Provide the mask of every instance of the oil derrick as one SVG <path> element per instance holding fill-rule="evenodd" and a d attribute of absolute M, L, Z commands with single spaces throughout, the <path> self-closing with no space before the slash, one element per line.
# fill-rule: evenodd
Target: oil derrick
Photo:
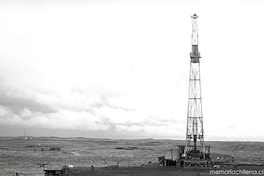
<path fill-rule="evenodd" d="M 192 18 L 192 49 L 190 55 L 190 62 L 189 85 L 188 105 L 187 118 L 186 140 L 185 144 L 183 158 L 184 166 L 202 166 L 204 167 L 208 165 L 207 159 L 209 158 L 209 147 L 207 147 L 208 152 L 205 151 L 204 140 L 203 118 L 202 107 L 201 83 L 200 66 L 200 57 L 201 59 L 200 53 L 198 49 L 198 22 L 197 24 L 198 15 L 194 14 L 191 18 Z"/>

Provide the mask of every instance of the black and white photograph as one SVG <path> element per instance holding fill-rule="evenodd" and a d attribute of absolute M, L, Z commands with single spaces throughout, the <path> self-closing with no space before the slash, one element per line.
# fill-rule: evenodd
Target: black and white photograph
<path fill-rule="evenodd" d="M 196 176 L 223 175 L 264 175 L 264 36 L 264 1 L 257 0 L 100 0 L 0 0 L 0 176 L 173 176 L 177 175 Z"/>

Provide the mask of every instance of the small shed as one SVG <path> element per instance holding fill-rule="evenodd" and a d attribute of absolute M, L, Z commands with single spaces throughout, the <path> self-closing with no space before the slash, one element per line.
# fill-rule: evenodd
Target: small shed
<path fill-rule="evenodd" d="M 164 156 L 159 157 L 159 165 L 164 166 L 176 166 L 176 164 L 179 159 L 180 158 L 178 149 L 172 149 L 168 151 L 164 154 L 166 155 Z"/>

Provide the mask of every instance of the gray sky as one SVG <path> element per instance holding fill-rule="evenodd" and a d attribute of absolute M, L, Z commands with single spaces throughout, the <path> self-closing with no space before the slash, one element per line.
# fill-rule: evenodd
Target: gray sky
<path fill-rule="evenodd" d="M 22 135 L 26 128 L 28 135 L 99 137 L 124 138 L 162 138 L 185 139 L 188 94 L 189 56 L 191 49 L 191 14 L 198 13 L 199 48 L 202 56 L 201 62 L 202 87 L 205 140 L 264 140 L 263 119 L 263 110 L 264 86 L 263 53 L 264 29 L 263 20 L 264 14 L 262 1 L 109 1 L 85 1 L 43 0 L 7 1 L 0 1 L 0 136 Z"/>

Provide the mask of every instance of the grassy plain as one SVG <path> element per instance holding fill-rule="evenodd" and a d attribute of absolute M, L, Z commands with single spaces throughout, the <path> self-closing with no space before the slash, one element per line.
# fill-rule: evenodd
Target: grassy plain
<path fill-rule="evenodd" d="M 140 166 L 145 164 L 152 165 L 158 161 L 158 157 L 163 155 L 175 146 L 184 144 L 184 141 L 170 140 L 165 140 L 143 139 L 136 142 L 136 140 L 99 139 L 77 138 L 38 137 L 33 137 L 32 140 L 25 140 L 21 137 L 8 138 L 6 137 L 0 137 L 0 176 L 14 176 L 16 171 L 18 171 L 25 176 L 44 176 L 43 167 L 39 167 L 38 163 L 47 162 L 50 164 L 45 166 L 54 169 L 60 169 L 64 165 L 71 165 L 82 167 L 90 167 L 93 165 L 95 168 L 109 166 L 118 165 L 122 167 Z M 216 142 L 210 141 L 205 144 L 211 146 L 212 160 L 214 160 L 218 157 L 222 160 L 230 160 L 230 158 L 234 157 L 234 163 L 245 164 L 264 164 L 264 143 L 260 142 Z M 127 171 L 122 171 L 126 174 Z"/>

